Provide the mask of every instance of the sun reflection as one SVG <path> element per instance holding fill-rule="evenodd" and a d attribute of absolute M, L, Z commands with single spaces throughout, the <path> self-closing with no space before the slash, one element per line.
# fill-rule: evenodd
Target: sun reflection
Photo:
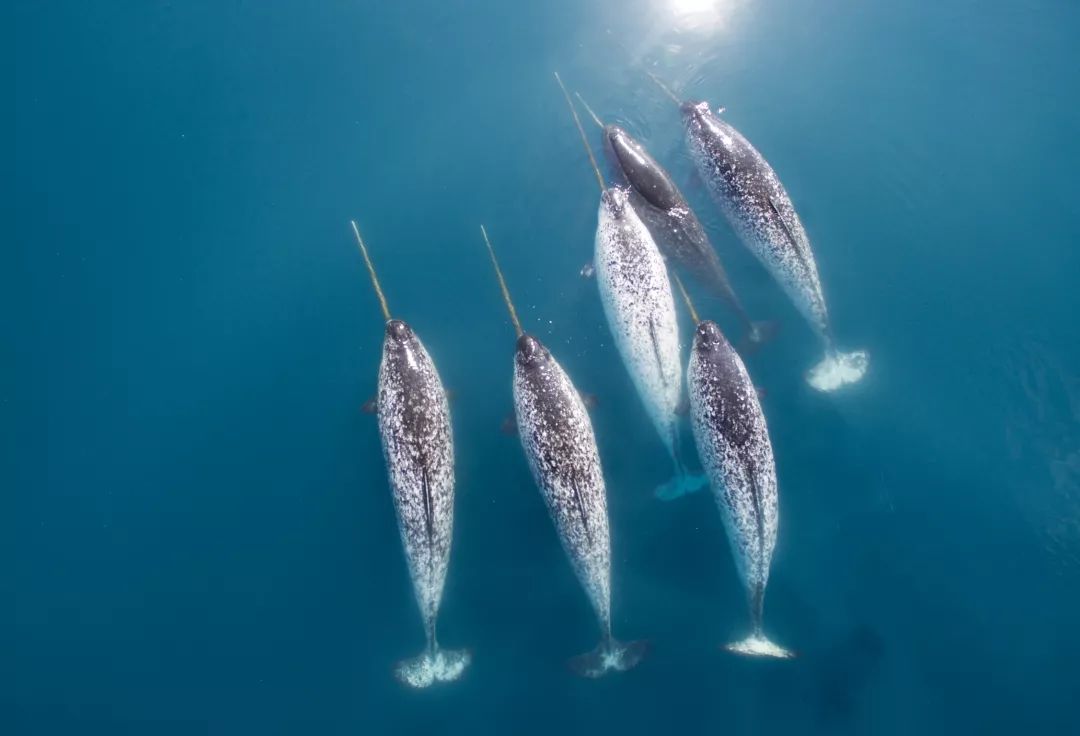
<path fill-rule="evenodd" d="M 680 30 L 687 30 L 708 32 L 713 31 L 722 26 L 729 13 L 733 0 L 659 0 L 662 4 L 666 6 L 674 17 L 676 27 Z"/>
<path fill-rule="evenodd" d="M 717 4 L 718 0 L 670 0 L 670 4 L 675 11 L 688 13 L 693 12 L 699 12 L 710 9 Z"/>

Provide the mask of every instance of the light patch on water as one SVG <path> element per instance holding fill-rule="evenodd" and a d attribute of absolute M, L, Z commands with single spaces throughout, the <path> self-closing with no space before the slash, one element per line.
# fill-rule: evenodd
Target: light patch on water
<path fill-rule="evenodd" d="M 760 635 L 754 634 L 741 641 L 730 643 L 726 647 L 729 651 L 748 656 L 760 656 L 787 659 L 794 658 L 794 653 L 779 646 Z"/>
<path fill-rule="evenodd" d="M 807 374 L 807 380 L 810 385 L 817 390 L 826 392 L 835 390 L 847 384 L 859 381 L 864 375 L 868 367 L 869 357 L 866 351 L 860 350 L 847 353 L 839 353 L 827 356 Z"/>
<path fill-rule="evenodd" d="M 396 669 L 396 673 L 401 682 L 415 688 L 422 688 L 427 687 L 437 682 L 447 682 L 457 680 L 462 674 L 471 661 L 471 655 L 467 650 L 450 651 L 437 650 L 433 653 L 426 653 L 414 659 L 401 662 Z"/>
<path fill-rule="evenodd" d="M 713 32 L 725 26 L 735 5 L 731 0 L 661 0 L 661 4 L 664 5 L 673 18 L 673 24 L 679 31 Z"/>

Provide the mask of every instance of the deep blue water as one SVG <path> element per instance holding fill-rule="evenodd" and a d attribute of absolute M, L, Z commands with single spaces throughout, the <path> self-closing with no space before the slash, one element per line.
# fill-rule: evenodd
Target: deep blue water
<path fill-rule="evenodd" d="M 4 578 L 15 603 L 4 638 L 3 732 L 24 734 L 931 733 L 1060 733 L 1077 728 L 1080 639 L 1080 333 L 1077 327 L 1080 8 L 1074 2 L 636 1 L 627 2 L 325 3 L 190 2 L 17 3 L 14 9 L 14 233 L 8 237 L 0 404 L 11 541 Z M 555 68 L 605 117 L 623 122 L 668 166 L 710 229 L 739 293 L 754 315 L 781 320 L 782 334 L 747 363 L 761 387 L 780 474 L 781 529 L 765 610 L 769 632 L 802 655 L 791 662 L 747 661 L 718 648 L 746 630 L 745 606 L 713 501 L 706 493 L 664 505 L 649 495 L 670 468 L 609 338 L 594 283 L 577 275 L 591 253 L 598 195 L 552 74 Z M 459 683 L 409 692 L 392 679 L 392 665 L 423 645 L 373 419 L 358 410 L 374 390 L 383 322 L 347 224 L 359 220 L 393 309 L 421 334 L 454 398 L 458 493 L 454 551 L 439 625 L 444 645 L 472 647 L 475 662 Z M 498 431 L 509 408 L 513 337 L 477 231 L 487 223 L 525 323 L 547 341 L 580 388 L 600 397 L 593 418 L 607 479 L 613 536 L 616 634 L 651 639 L 654 651 L 634 672 L 593 682 L 572 677 L 563 662 L 595 644 L 595 622 L 561 551 L 516 440 Z M 642 74 L 653 68 L 681 91 L 716 103 L 776 166 L 811 235 L 841 345 L 869 349 L 872 368 L 863 383 L 829 396 L 808 389 L 801 373 L 819 357 L 814 336 L 692 180 L 676 113 Z M 721 302 L 699 298 L 700 311 L 737 331 Z"/>

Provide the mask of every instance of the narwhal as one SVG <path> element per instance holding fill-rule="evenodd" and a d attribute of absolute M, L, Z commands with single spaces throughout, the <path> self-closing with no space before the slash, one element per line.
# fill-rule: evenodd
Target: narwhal
<path fill-rule="evenodd" d="M 595 272 L 605 315 L 622 359 L 653 423 L 675 465 L 675 477 L 655 490 L 658 498 L 671 499 L 704 486 L 705 480 L 686 471 L 681 452 L 678 410 L 682 393 L 682 375 L 676 312 L 665 263 L 649 231 L 630 205 L 627 190 L 617 187 L 606 187 L 576 110 L 557 72 L 556 78 L 569 107 L 601 190 L 594 254 Z"/>
<path fill-rule="evenodd" d="M 667 171 L 648 152 L 644 146 L 619 125 L 603 122 L 579 93 L 574 93 L 602 132 L 605 153 L 611 167 L 629 188 L 629 200 L 635 211 L 650 231 L 663 254 L 713 295 L 722 298 L 744 326 L 748 344 L 758 344 L 766 340 L 775 330 L 775 323 L 753 322 L 732 288 L 726 272 L 701 223 Z"/>
<path fill-rule="evenodd" d="M 645 654 L 648 645 L 644 641 L 618 642 L 612 635 L 610 592 L 611 566 L 610 542 L 605 485 L 598 451 L 590 419 L 580 395 L 563 369 L 539 339 L 523 331 L 486 230 L 481 226 L 482 235 L 489 252 L 517 337 L 514 362 L 513 389 L 516 422 L 521 443 L 533 476 L 547 507 L 565 552 L 594 609 L 601 632 L 601 641 L 594 651 L 572 658 L 570 667 L 580 675 L 596 678 L 612 670 L 625 671 L 635 666 Z"/>
<path fill-rule="evenodd" d="M 747 592 L 753 632 L 743 640 L 727 645 L 728 649 L 741 654 L 787 658 L 795 655 L 772 642 L 763 633 L 763 602 L 778 531 L 778 496 L 775 464 L 770 438 L 757 392 L 740 357 L 714 321 L 700 321 L 682 282 L 674 276 L 696 327 L 687 373 L 691 422 L 699 456 L 708 474 L 717 504 L 720 510 L 737 570 Z"/>
<path fill-rule="evenodd" d="M 747 247 L 779 283 L 825 344 L 825 358 L 806 375 L 809 384 L 820 391 L 831 391 L 861 379 L 866 372 L 869 358 L 866 351 L 839 352 L 836 347 L 816 263 L 807 234 L 789 196 L 772 167 L 741 133 L 724 121 L 702 101 L 681 101 L 651 72 L 651 77 L 680 108 L 686 129 L 686 141 L 699 173 L 725 217 Z"/>
<path fill-rule="evenodd" d="M 398 663 L 395 673 L 404 684 L 419 688 L 459 678 L 471 659 L 469 652 L 440 649 L 436 636 L 436 621 L 447 573 L 452 534 L 455 478 L 452 431 L 447 396 L 435 366 L 419 337 L 404 321 L 393 319 L 355 220 L 352 226 L 387 324 L 379 372 L 376 405 L 381 440 L 405 555 L 426 634 L 426 648 L 420 656 Z"/>

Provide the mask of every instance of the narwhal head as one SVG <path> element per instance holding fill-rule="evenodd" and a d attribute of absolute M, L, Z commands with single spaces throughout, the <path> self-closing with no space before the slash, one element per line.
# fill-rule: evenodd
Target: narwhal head
<path fill-rule="evenodd" d="M 618 176 L 622 176 L 621 154 L 626 136 L 626 131 L 619 126 L 614 124 L 605 124 L 602 131 L 603 147 L 605 155 L 612 170 Z"/>
<path fill-rule="evenodd" d="M 680 105 L 680 110 L 682 114 L 684 121 L 688 125 L 695 122 L 700 124 L 705 118 L 713 116 L 706 101 L 687 100 Z"/>
<path fill-rule="evenodd" d="M 387 357 L 396 361 L 404 360 L 411 364 L 416 363 L 416 357 L 421 351 L 419 340 L 408 324 L 401 320 L 391 319 L 386 324 L 384 340 L 384 352 Z"/>
<path fill-rule="evenodd" d="M 676 186 L 666 171 L 653 159 L 642 145 L 626 131 L 617 125 L 607 125 L 604 130 L 605 138 L 605 149 L 612 164 L 622 179 L 638 194 L 654 207 L 669 211 L 681 205 L 684 201 Z"/>
<path fill-rule="evenodd" d="M 390 319 L 386 325 L 386 337 L 387 341 L 400 345 L 406 344 L 411 339 L 415 337 L 410 327 L 404 321 L 396 319 Z"/>
<path fill-rule="evenodd" d="M 614 219 L 619 220 L 624 216 L 629 206 L 629 200 L 627 190 L 617 187 L 610 187 L 602 192 L 601 203 L 601 207 Z"/>
<path fill-rule="evenodd" d="M 699 323 L 695 331 L 693 343 L 693 351 L 700 353 L 712 353 L 724 349 L 730 349 L 730 345 L 717 324 L 711 320 L 706 320 Z"/>
<path fill-rule="evenodd" d="M 633 174 L 646 163 L 647 156 L 639 143 L 624 129 L 618 125 L 610 124 L 604 126 L 604 135 L 605 151 L 610 163 L 620 178 L 624 179 L 633 186 Z"/>
<path fill-rule="evenodd" d="M 516 344 L 515 359 L 520 367 L 526 369 L 535 369 L 547 363 L 550 359 L 550 354 L 546 347 L 536 338 L 528 334 L 522 334 L 518 339 Z"/>
<path fill-rule="evenodd" d="M 618 153 L 621 149 L 625 148 L 629 136 L 625 130 L 620 126 L 615 124 L 606 124 L 603 128 L 603 135 L 605 143 L 613 152 Z"/>

